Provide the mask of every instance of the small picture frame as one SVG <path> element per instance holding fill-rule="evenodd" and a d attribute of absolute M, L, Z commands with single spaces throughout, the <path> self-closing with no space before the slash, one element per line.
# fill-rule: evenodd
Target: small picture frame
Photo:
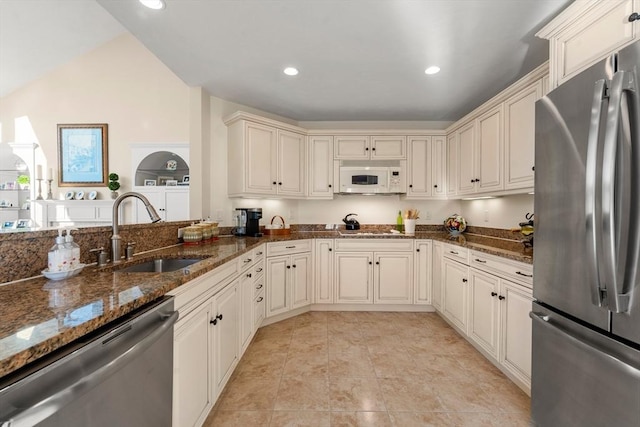
<path fill-rule="evenodd" d="M 178 181 L 176 180 L 167 180 L 166 182 L 166 186 L 176 186 L 178 185 Z"/>
<path fill-rule="evenodd" d="M 144 182 L 144 186 L 155 186 L 157 185 L 157 181 L 153 179 L 145 179 Z"/>
<path fill-rule="evenodd" d="M 173 180 L 173 176 L 158 176 L 157 183 L 158 186 L 165 186 L 168 184 L 166 184 L 168 180 Z"/>
<path fill-rule="evenodd" d="M 5 229 L 12 229 L 16 227 L 16 221 L 4 221 L 2 224 L 2 228 Z"/>
<path fill-rule="evenodd" d="M 188 184 L 190 181 L 190 175 L 184 175 L 182 181 L 183 184 Z"/>
<path fill-rule="evenodd" d="M 6 182 L 4 186 L 4 188 L 10 190 L 14 190 L 15 188 L 15 182 Z"/>
<path fill-rule="evenodd" d="M 19 219 L 18 221 L 17 219 L 16 228 L 18 229 L 22 229 L 29 228 L 30 226 L 31 220 L 29 219 Z"/>

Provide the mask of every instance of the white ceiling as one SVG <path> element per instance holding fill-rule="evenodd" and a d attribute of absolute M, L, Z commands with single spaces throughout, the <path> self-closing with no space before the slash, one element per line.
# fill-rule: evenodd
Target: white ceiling
<path fill-rule="evenodd" d="M 572 0 L 167 0 L 166 9 L 159 11 L 148 10 L 134 0 L 42 0 L 0 0 L 0 97 L 74 58 L 128 30 L 189 86 L 203 86 L 211 95 L 301 121 L 334 120 L 407 120 L 452 121 L 458 119 L 546 60 L 548 53 L 547 42 L 536 38 L 535 33 Z M 287 77 L 281 72 L 286 65 L 300 68 L 299 76 Z M 424 75 L 425 67 L 438 64 L 443 71 L 433 76 Z"/>

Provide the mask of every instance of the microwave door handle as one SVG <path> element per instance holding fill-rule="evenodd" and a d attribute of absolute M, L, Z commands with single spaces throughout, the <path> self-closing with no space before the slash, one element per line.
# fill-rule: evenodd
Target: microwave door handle
<path fill-rule="evenodd" d="M 627 104 L 622 104 L 623 92 L 633 91 L 632 74 L 623 71 L 619 71 L 614 74 L 611 85 L 610 98 L 605 131 L 604 144 L 602 178 L 602 214 L 603 236 L 603 257 L 606 281 L 608 308 L 615 313 L 627 312 L 629 307 L 629 299 L 628 290 L 624 288 L 628 241 L 629 220 L 629 200 L 630 194 L 622 194 L 623 191 L 629 191 L 630 173 L 630 148 L 626 146 L 630 142 L 628 122 L 629 118 Z M 626 125 L 621 128 L 620 124 L 623 120 L 624 115 Z"/>
<path fill-rule="evenodd" d="M 598 193 L 597 180 L 599 138 L 603 99 L 606 97 L 606 80 L 597 80 L 594 88 L 588 139 L 586 168 L 585 173 L 585 208 L 587 251 L 588 260 L 587 264 L 593 278 L 591 289 L 592 304 L 600 307 L 603 303 L 603 294 L 600 276 L 601 272 L 598 261 L 601 257 L 601 247 L 602 225 L 597 207 L 596 197 Z"/>

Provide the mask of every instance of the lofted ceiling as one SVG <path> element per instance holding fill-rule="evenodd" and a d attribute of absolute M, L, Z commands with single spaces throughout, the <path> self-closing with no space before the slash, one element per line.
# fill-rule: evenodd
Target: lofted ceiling
<path fill-rule="evenodd" d="M 0 0 L 0 97 L 79 55 L 85 53 L 125 31 L 129 31 L 189 86 L 203 86 L 211 95 L 300 121 L 389 120 L 455 121 L 545 61 L 548 56 L 548 42 L 534 37 L 537 31 L 569 4 L 572 0 L 166 0 L 166 7 L 159 11 L 147 9 L 133 0 Z M 428 77 L 423 71 L 430 65 L 439 65 L 441 72 Z M 298 67 L 300 73 L 293 77 L 286 76 L 282 70 L 288 66 Z"/>

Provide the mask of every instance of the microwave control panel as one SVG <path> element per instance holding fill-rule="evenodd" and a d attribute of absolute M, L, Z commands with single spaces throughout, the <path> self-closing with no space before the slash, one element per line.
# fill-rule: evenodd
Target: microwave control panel
<path fill-rule="evenodd" d="M 399 193 L 403 191 L 403 185 L 402 185 L 404 177 L 403 178 L 402 172 L 400 168 L 396 169 L 397 168 L 390 168 L 389 173 L 389 192 L 394 193 Z"/>

